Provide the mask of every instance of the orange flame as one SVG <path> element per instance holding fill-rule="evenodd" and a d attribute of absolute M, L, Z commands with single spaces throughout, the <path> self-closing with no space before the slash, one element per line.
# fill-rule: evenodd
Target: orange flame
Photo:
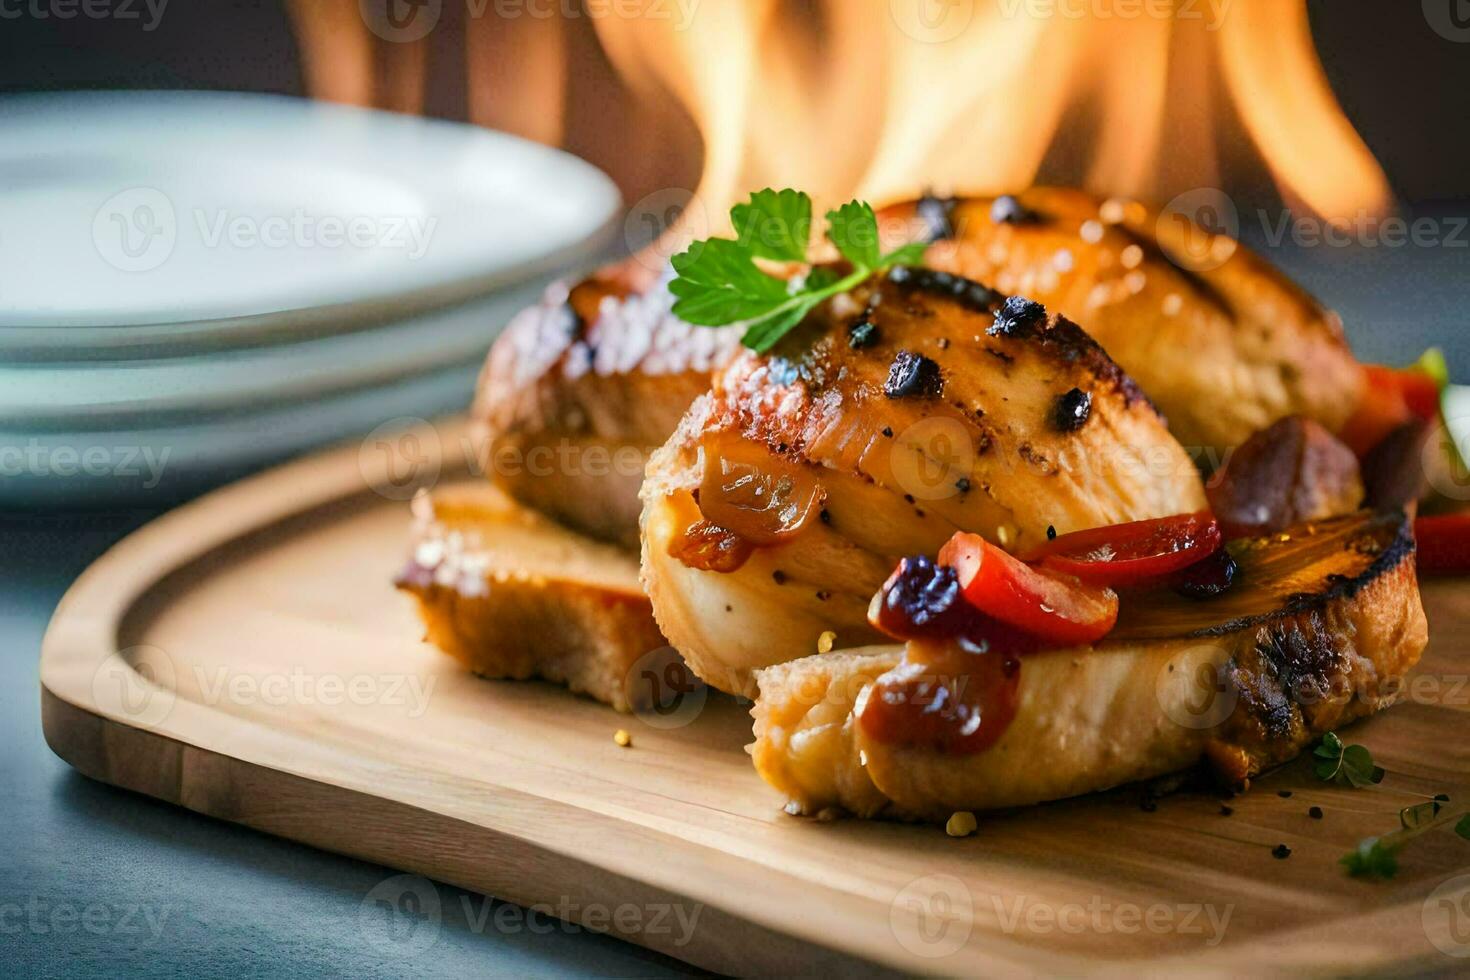
<path fill-rule="evenodd" d="M 507 17 L 493 0 L 469 0 L 462 16 L 447 13 L 458 0 L 442 0 L 450 32 L 462 28 L 470 120 L 574 148 L 614 172 L 634 197 L 674 179 L 658 157 L 687 155 L 688 147 L 668 125 L 670 101 L 677 104 L 703 140 L 698 196 L 712 217 L 755 186 L 798 186 L 826 204 L 858 195 L 878 203 L 934 189 L 997 193 L 1041 182 L 1079 185 L 1104 195 L 1164 202 L 1184 192 L 1267 175 L 1289 205 L 1324 217 L 1381 216 L 1393 207 L 1387 180 L 1332 94 L 1310 36 L 1305 0 L 691 0 L 624 0 L 567 6 L 565 0 L 517 0 L 523 16 Z M 426 43 L 385 45 L 352 20 L 358 0 L 291 0 L 312 91 L 323 97 L 413 110 L 423 102 Z"/>

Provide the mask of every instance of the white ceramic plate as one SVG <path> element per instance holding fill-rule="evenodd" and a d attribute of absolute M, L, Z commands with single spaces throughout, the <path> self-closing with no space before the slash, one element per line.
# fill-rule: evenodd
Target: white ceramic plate
<path fill-rule="evenodd" d="M 602 246 L 620 206 L 618 192 L 602 172 L 567 154 L 488 129 L 274 96 L 209 93 L 70 93 L 0 98 L 0 356 L 42 359 L 63 356 L 113 356 L 120 348 L 253 344 L 297 331 L 349 329 L 364 317 L 394 315 L 458 299 L 585 259 Z"/>
<path fill-rule="evenodd" d="M 482 360 L 493 338 L 518 311 L 540 299 L 544 287 L 537 281 L 368 330 L 289 343 L 155 359 L 124 359 L 105 362 L 46 363 L 0 361 L 0 428 L 13 432 L 32 431 L 111 430 L 158 426 L 211 413 L 257 410 L 261 407 L 317 398 Z"/>
<path fill-rule="evenodd" d="M 0 425 L 0 507 L 62 508 L 128 504 L 162 506 L 259 467 L 332 441 L 363 436 L 364 453 L 379 451 L 373 431 L 396 433 L 428 418 L 460 412 L 467 405 L 479 367 L 478 361 L 366 389 L 358 389 L 307 403 L 282 406 L 266 403 L 259 410 L 147 428 L 41 432 L 12 430 Z"/>

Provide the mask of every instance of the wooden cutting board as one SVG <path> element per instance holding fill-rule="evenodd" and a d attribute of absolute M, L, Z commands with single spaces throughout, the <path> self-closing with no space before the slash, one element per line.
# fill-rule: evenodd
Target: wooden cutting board
<path fill-rule="evenodd" d="M 953 840 L 934 827 L 790 818 L 742 751 L 751 730 L 746 707 L 714 695 L 682 727 L 656 727 L 543 684 L 478 681 L 423 644 L 409 601 L 388 585 L 405 554 L 411 486 L 468 477 L 460 425 L 379 435 L 235 484 L 170 513 L 119 543 L 78 580 L 61 603 L 45 639 L 41 667 L 45 735 L 56 753 L 86 775 L 240 824 L 556 913 L 710 969 L 731 973 L 838 971 L 856 966 L 928 973 L 1347 972 L 1455 969 L 1470 949 L 1470 844 L 1441 829 L 1405 850 L 1396 880 L 1374 884 L 1345 878 L 1336 861 L 1361 838 L 1396 828 L 1398 809 L 1439 791 L 1470 805 L 1468 591 L 1462 582 L 1433 582 L 1424 591 L 1434 638 L 1407 703 L 1350 730 L 1390 772 L 1380 788 L 1353 791 L 1320 784 L 1302 761 L 1267 775 L 1224 816 L 1215 796 L 1178 792 L 1145 811 L 1137 788 L 982 819 L 975 837 Z M 618 727 L 633 733 L 631 749 L 613 743 Z"/>

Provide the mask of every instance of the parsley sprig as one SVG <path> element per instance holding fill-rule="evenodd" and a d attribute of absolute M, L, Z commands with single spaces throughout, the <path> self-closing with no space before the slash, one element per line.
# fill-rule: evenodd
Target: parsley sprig
<path fill-rule="evenodd" d="M 1470 840 L 1470 813 L 1442 813 L 1451 798 L 1442 793 L 1398 810 L 1400 828 L 1382 835 L 1365 838 L 1338 861 L 1352 877 L 1385 880 L 1397 875 L 1399 853 L 1411 840 L 1455 820 L 1454 832 L 1463 839 Z M 1376 765 L 1368 748 L 1357 744 L 1347 745 L 1333 731 L 1325 734 L 1313 753 L 1315 773 L 1321 780 L 1360 789 L 1380 784 L 1385 776 L 1385 769 Z"/>
<path fill-rule="evenodd" d="M 828 238 L 853 269 L 845 276 L 823 267 L 789 280 L 765 272 L 757 260 L 781 263 L 807 263 L 813 207 L 809 195 L 790 189 L 766 189 L 753 193 L 749 201 L 731 208 L 730 216 L 737 238 L 714 238 L 698 241 L 671 259 L 676 276 L 668 288 L 676 298 L 672 313 L 689 323 L 708 327 L 745 322 L 742 344 L 758 352 L 767 352 L 818 304 L 863 282 L 868 277 L 893 266 L 918 264 L 927 245 L 918 242 L 882 254 L 876 217 L 870 204 L 854 200 L 826 214 Z"/>
<path fill-rule="evenodd" d="M 1335 733 L 1327 732 L 1313 753 L 1317 761 L 1314 767 L 1315 774 L 1325 782 L 1333 782 L 1358 788 L 1381 783 L 1385 775 L 1385 770 L 1375 765 L 1370 751 L 1362 745 L 1345 745 Z"/>

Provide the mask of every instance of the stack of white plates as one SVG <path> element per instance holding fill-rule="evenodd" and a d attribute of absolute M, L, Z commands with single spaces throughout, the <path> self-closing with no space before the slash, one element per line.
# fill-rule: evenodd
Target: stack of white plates
<path fill-rule="evenodd" d="M 620 206 L 616 189 L 597 169 L 564 153 L 481 128 L 274 97 L 229 94 L 105 93 L 0 98 L 0 504 L 157 502 L 315 445 L 351 436 L 402 416 L 427 416 L 464 408 L 488 343 L 517 309 L 534 301 L 551 273 L 590 261 L 602 251 Z"/>

